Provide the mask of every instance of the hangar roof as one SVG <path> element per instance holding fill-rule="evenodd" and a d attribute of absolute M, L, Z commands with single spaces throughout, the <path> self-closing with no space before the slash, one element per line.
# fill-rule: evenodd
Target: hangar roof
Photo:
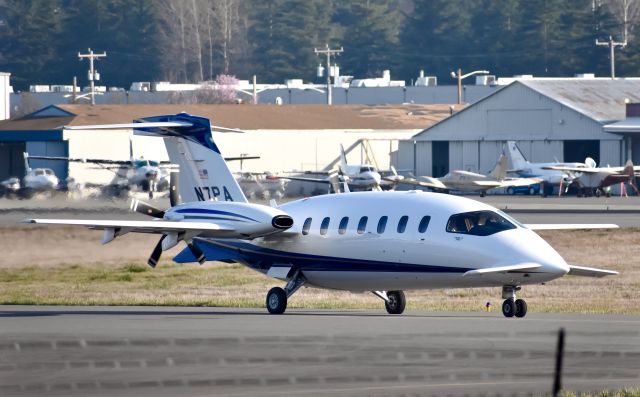
<path fill-rule="evenodd" d="M 64 125 L 77 125 L 123 123 L 147 116 L 178 113 L 182 111 L 196 115 L 210 118 L 215 125 L 246 130 L 312 130 L 335 129 L 368 129 L 391 130 L 424 129 L 449 116 L 451 111 L 450 105 L 444 104 L 426 105 L 408 104 L 400 105 L 366 106 L 362 105 L 284 105 L 280 106 L 272 105 L 93 105 L 58 105 L 43 109 L 21 118 L 0 122 L 0 130 L 52 130 Z"/>
<path fill-rule="evenodd" d="M 625 116 L 625 102 L 640 102 L 640 79 L 610 79 L 606 78 L 586 79 L 564 78 L 541 78 L 539 79 L 528 79 L 518 80 L 515 84 L 522 84 L 540 93 L 601 123 L 614 120 L 622 120 Z"/>

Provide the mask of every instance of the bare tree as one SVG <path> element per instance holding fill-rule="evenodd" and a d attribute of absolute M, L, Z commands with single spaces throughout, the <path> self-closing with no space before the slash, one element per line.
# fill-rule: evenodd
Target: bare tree
<path fill-rule="evenodd" d="M 625 43 L 631 38 L 635 24 L 638 22 L 640 15 L 640 0 L 607 0 L 605 4 L 610 12 L 622 27 L 622 38 Z"/>
<path fill-rule="evenodd" d="M 237 89 L 238 80 L 235 76 L 223 75 L 218 75 L 212 83 L 204 84 L 199 89 L 192 91 L 180 91 L 172 92 L 168 98 L 168 102 L 174 104 L 214 104 L 237 103 Z"/>

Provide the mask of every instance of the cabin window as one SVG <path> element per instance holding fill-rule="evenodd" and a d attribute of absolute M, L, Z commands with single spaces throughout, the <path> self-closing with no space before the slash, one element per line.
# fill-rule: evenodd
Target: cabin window
<path fill-rule="evenodd" d="M 306 219 L 303 225 L 302 233 L 303 235 L 307 235 L 309 234 L 310 226 L 311 228 L 312 218 L 310 217 Z"/>
<path fill-rule="evenodd" d="M 343 217 L 340 222 L 339 227 L 339 234 L 345 234 L 348 224 L 349 218 L 347 217 Z"/>
<path fill-rule="evenodd" d="M 397 232 L 399 233 L 403 233 L 405 232 L 408 220 L 408 216 L 405 215 L 400 218 L 397 228 Z"/>
<path fill-rule="evenodd" d="M 368 217 L 366 216 L 364 216 L 359 220 L 357 232 L 359 234 L 364 234 L 365 232 L 368 219 Z"/>
<path fill-rule="evenodd" d="M 517 227 L 504 217 L 497 213 L 492 211 L 477 211 L 452 215 L 447 222 L 446 231 L 452 233 L 457 233 L 474 235 L 479 236 L 488 236 L 506 230 L 514 229 Z"/>
<path fill-rule="evenodd" d="M 425 233 L 428 227 L 430 220 L 430 216 L 423 216 L 419 224 L 419 228 L 418 229 L 419 233 Z"/>
<path fill-rule="evenodd" d="M 384 233 L 386 226 L 386 225 L 388 218 L 387 216 L 382 216 L 379 221 L 378 224 L 377 229 L 377 233 L 380 234 Z"/>
<path fill-rule="evenodd" d="M 321 236 L 326 234 L 330 223 L 330 219 L 329 217 L 325 217 L 322 221 L 320 231 Z"/>

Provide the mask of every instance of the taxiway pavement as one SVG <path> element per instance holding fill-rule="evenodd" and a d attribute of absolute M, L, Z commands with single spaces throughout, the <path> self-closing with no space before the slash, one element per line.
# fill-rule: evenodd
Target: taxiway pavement
<path fill-rule="evenodd" d="M 290 310 L 284 315 L 267 315 L 264 309 L 183 308 L 163 307 L 56 307 L 0 306 L 0 395 L 5 396 L 249 396 L 371 396 L 509 396 L 542 395 L 551 392 L 558 330 L 566 329 L 566 350 L 564 370 L 564 387 L 574 391 L 597 391 L 607 388 L 636 387 L 640 386 L 640 316 L 529 313 L 525 319 L 505 319 L 499 311 L 470 313 L 408 312 L 400 316 L 391 316 L 381 311 Z"/>

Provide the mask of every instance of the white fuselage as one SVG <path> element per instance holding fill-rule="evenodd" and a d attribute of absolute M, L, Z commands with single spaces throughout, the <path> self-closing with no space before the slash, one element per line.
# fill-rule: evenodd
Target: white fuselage
<path fill-rule="evenodd" d="M 28 171 L 24 178 L 23 183 L 24 187 L 30 189 L 38 191 L 44 191 L 53 190 L 57 188 L 59 183 L 59 179 L 56 176 L 51 169 L 45 168 L 37 168 Z"/>
<path fill-rule="evenodd" d="M 247 241 L 224 239 L 211 239 L 210 243 L 220 248 L 237 250 L 246 265 L 267 273 L 271 267 L 295 267 L 301 270 L 309 284 L 325 288 L 359 291 L 516 285 L 545 282 L 563 276 L 569 269 L 562 257 L 539 236 L 502 213 L 513 225 L 512 229 L 485 236 L 447 232 L 447 225 L 451 215 L 477 211 L 499 212 L 495 208 L 470 199 L 441 194 L 411 191 L 413 192 L 361 192 L 313 197 L 284 204 L 279 208 L 294 219 L 294 228 L 283 233 Z M 536 263 L 542 266 L 534 271 L 476 276 L 463 276 L 466 271 L 492 267 L 513 265 L 523 263 Z M 431 217 L 425 232 L 419 232 L 419 225 L 425 215 Z M 387 216 L 387 223 L 383 233 L 378 228 L 380 218 Z M 407 220 L 404 231 L 399 231 L 399 224 L 405 215 Z M 322 226 L 324 218 L 330 218 L 326 232 Z M 362 217 L 367 217 L 366 227 L 362 222 Z M 306 229 L 305 222 L 311 225 Z"/>

